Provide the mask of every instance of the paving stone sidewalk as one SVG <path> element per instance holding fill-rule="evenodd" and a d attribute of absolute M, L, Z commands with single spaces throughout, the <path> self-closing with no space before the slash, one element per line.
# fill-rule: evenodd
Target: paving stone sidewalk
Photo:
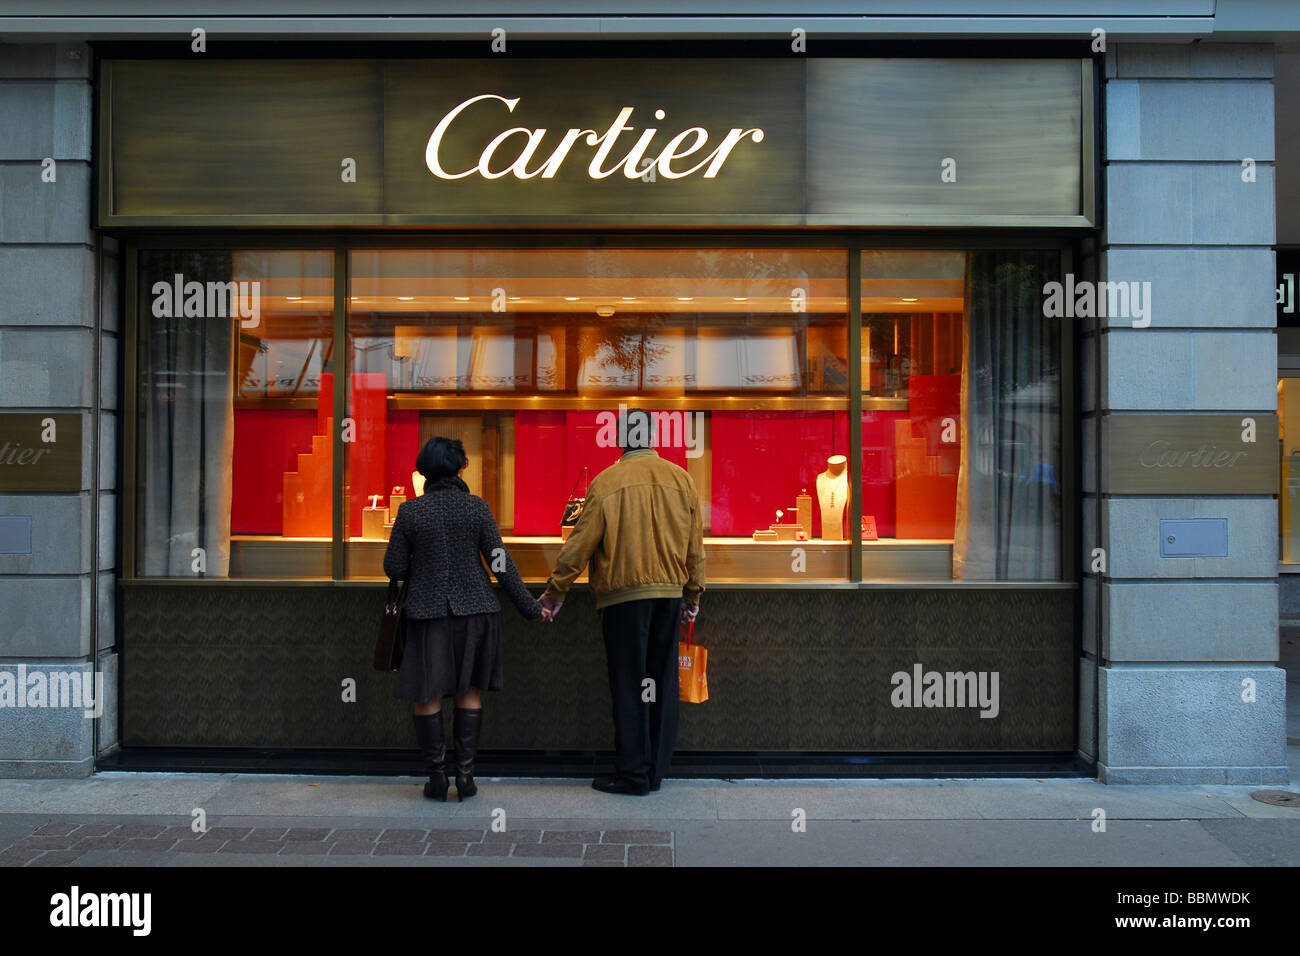
<path fill-rule="evenodd" d="M 463 858 L 478 857 L 570 860 L 574 865 L 626 867 L 675 865 L 672 831 L 527 829 L 498 832 L 488 829 L 313 827 L 214 827 L 200 834 L 188 827 L 147 824 L 117 824 L 66 820 L 42 824 L 0 851 L 0 866 L 72 866 L 93 851 L 116 851 L 141 857 L 123 862 L 133 865 L 158 864 L 158 854 L 234 854 L 295 857 L 346 856 Z"/>

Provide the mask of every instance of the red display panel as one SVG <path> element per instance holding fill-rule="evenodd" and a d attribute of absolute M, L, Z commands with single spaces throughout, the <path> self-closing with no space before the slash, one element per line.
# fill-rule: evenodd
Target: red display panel
<path fill-rule="evenodd" d="M 386 428 L 386 483 L 383 491 L 384 497 L 380 505 L 387 505 L 389 495 L 395 487 L 403 487 L 408 498 L 415 497 L 412 478 L 420 448 L 419 439 L 419 411 L 397 411 L 389 413 Z M 395 511 L 389 518 L 395 517 Z"/>
<path fill-rule="evenodd" d="M 317 421 L 317 413 L 311 410 L 235 409 L 234 414 L 234 433 L 232 463 L 231 533 L 281 535 L 283 531 L 283 504 L 284 474 L 296 470 L 298 454 L 310 452 Z"/>
<path fill-rule="evenodd" d="M 755 530 L 765 529 L 776 520 L 775 509 L 793 512 L 796 497 L 804 489 L 813 497 L 813 535 L 821 536 L 820 513 L 816 499 L 816 476 L 825 470 L 828 456 L 848 453 L 847 412 L 750 411 L 711 413 L 712 478 L 710 535 L 750 537 Z"/>
<path fill-rule="evenodd" d="M 907 419 L 908 413 L 903 411 L 872 411 L 863 413 L 862 430 L 862 515 L 874 517 L 878 535 L 887 538 L 896 536 L 896 459 L 895 436 L 896 422 Z"/>
<path fill-rule="evenodd" d="M 600 410 L 577 411 L 518 411 L 515 420 L 515 514 L 514 533 L 518 535 L 558 535 L 565 502 L 577 482 L 576 494 L 581 495 L 584 489 L 579 479 L 584 465 L 591 479 L 617 461 L 623 452 L 616 446 L 603 447 L 596 441 L 601 430 Z M 657 447 L 662 458 L 685 468 L 687 463 L 684 446 Z"/>

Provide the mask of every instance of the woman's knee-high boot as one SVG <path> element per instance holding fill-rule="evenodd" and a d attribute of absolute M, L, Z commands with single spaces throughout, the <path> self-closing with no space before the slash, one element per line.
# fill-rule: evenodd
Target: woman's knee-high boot
<path fill-rule="evenodd" d="M 413 719 L 420 748 L 429 778 L 424 788 L 424 796 L 446 802 L 449 784 L 445 763 L 446 759 L 446 748 L 442 715 L 440 710 L 432 715 L 415 715 Z"/>
<path fill-rule="evenodd" d="M 456 708 L 454 715 L 453 736 L 456 755 L 456 783 L 459 801 L 473 796 L 478 792 L 474 777 L 474 766 L 482 715 L 481 709 Z"/>

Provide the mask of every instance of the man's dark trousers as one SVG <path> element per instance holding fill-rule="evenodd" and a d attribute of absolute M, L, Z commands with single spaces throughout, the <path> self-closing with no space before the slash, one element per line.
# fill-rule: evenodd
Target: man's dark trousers
<path fill-rule="evenodd" d="M 658 784 L 668 770 L 677 734 L 679 710 L 678 649 L 677 631 L 682 605 L 682 598 L 652 598 L 617 603 L 603 608 L 601 614 L 615 725 L 616 774 L 637 790 Z M 653 680 L 653 700 L 647 701 L 650 692 L 642 687 L 646 678 Z"/>

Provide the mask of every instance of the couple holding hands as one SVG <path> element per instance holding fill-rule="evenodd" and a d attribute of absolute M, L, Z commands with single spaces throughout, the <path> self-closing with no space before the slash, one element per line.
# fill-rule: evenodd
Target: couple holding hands
<path fill-rule="evenodd" d="M 445 801 L 450 785 L 441 698 L 454 696 L 453 732 L 455 784 L 460 801 L 477 793 L 473 773 L 482 714 L 482 691 L 503 688 L 500 607 L 481 556 L 525 619 L 551 621 L 559 614 L 570 585 L 590 562 L 589 586 L 594 594 L 606 650 L 617 754 L 614 774 L 596 777 L 592 787 L 606 793 L 642 795 L 658 790 L 670 763 L 678 725 L 677 625 L 695 619 L 704 585 L 703 519 L 695 482 L 684 469 L 661 458 L 651 445 L 651 417 L 642 409 L 627 409 L 618 430 L 623 456 L 591 481 L 581 515 L 560 552 L 544 593 L 534 599 L 504 545 L 488 503 L 470 493 L 461 476 L 468 463 L 461 441 L 432 438 L 419 453 L 415 468 L 426 478 L 424 493 L 399 507 L 383 566 L 390 579 L 407 581 L 407 638 L 394 696 L 413 702 L 416 734 L 428 775 L 424 796 Z M 654 701 L 642 701 L 642 681 L 654 680 Z"/>

